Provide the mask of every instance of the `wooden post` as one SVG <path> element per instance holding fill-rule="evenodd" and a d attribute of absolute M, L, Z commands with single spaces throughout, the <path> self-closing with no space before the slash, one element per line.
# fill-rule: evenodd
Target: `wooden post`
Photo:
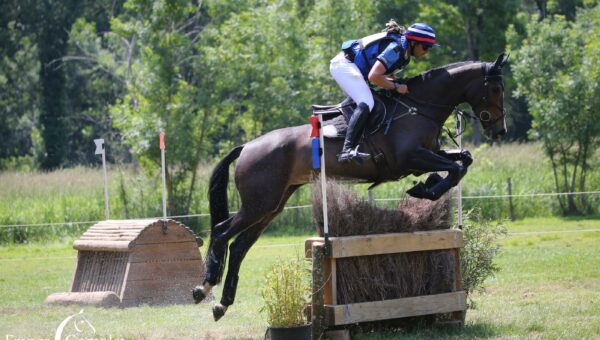
<path fill-rule="evenodd" d="M 508 189 L 509 209 L 510 219 L 511 221 L 515 221 L 514 211 L 512 199 L 512 186 L 511 177 L 508 177 L 507 181 Z"/>
<path fill-rule="evenodd" d="M 455 266 L 455 274 L 454 287 L 454 291 L 463 291 L 462 281 L 460 253 L 460 248 L 456 248 L 451 250 L 454 256 Z M 459 326 L 463 327 L 465 323 L 466 314 L 466 310 L 457 311 L 452 313 L 452 317 L 453 321 L 458 322 Z"/>
<path fill-rule="evenodd" d="M 319 339 L 325 330 L 327 322 L 325 314 L 324 301 L 325 271 L 325 255 L 324 244 L 321 242 L 312 243 L 312 260 L 313 264 L 312 275 L 312 304 L 311 308 L 312 328 L 312 339 Z"/>

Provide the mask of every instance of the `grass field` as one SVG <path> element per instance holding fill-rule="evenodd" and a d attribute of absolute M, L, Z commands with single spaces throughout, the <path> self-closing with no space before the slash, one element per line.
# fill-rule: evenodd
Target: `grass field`
<path fill-rule="evenodd" d="M 502 242 L 503 248 L 497 262 L 501 269 L 494 279 L 487 280 L 487 293 L 471 296 L 476 308 L 468 311 L 466 328 L 462 329 L 419 329 L 403 333 L 377 333 L 356 335 L 360 339 L 434 338 L 547 338 L 600 339 L 600 230 L 600 219 L 539 219 L 528 219 L 506 224 L 510 234 Z M 133 338 L 140 339 L 195 338 L 203 339 L 222 338 L 232 339 L 263 338 L 266 322 L 259 312 L 260 297 L 258 293 L 264 270 L 278 258 L 291 257 L 302 251 L 305 236 L 279 237 L 265 235 L 249 253 L 242 267 L 237 300 L 219 323 L 213 322 L 209 304 L 163 307 L 144 306 L 126 309 L 110 309 L 83 307 L 84 315 L 95 328 L 97 338 Z M 70 242 L 64 241 L 59 243 L 6 246 L 0 248 L 0 336 L 7 339 L 24 338 L 40 339 L 53 337 L 58 325 L 68 316 L 79 312 L 81 308 L 76 306 L 68 307 L 45 306 L 42 301 L 51 293 L 68 290 L 74 269 L 76 252 L 70 247 Z M 220 298 L 220 288 L 215 291 Z"/>

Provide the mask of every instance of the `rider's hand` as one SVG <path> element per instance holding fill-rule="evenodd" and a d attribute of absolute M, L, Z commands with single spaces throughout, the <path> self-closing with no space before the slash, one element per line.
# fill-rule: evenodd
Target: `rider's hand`
<path fill-rule="evenodd" d="M 399 84 L 396 88 L 396 92 L 403 95 L 403 94 L 407 94 L 409 92 L 408 88 L 406 84 Z"/>

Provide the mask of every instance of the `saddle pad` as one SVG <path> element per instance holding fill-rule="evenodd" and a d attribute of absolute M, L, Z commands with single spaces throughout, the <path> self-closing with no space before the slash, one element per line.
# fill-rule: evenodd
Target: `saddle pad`
<path fill-rule="evenodd" d="M 340 103 L 335 105 L 313 105 L 313 114 L 323 116 L 323 137 L 332 139 L 344 138 L 348 127 L 348 123 L 357 105 L 349 97 Z M 365 135 L 372 135 L 378 131 L 385 121 L 388 115 L 388 111 L 385 105 L 376 94 L 374 96 L 375 102 L 375 106 L 369 116 L 365 130 Z"/>

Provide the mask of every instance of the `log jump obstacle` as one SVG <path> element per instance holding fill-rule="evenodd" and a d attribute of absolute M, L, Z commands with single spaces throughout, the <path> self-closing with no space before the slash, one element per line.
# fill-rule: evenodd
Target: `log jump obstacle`
<path fill-rule="evenodd" d="M 313 290 L 311 311 L 313 326 L 313 339 L 319 339 L 327 329 L 336 326 L 417 316 L 452 313 L 452 319 L 455 323 L 464 324 L 464 318 L 467 307 L 466 300 L 466 292 L 462 290 L 462 283 L 460 269 L 459 250 L 464 244 L 462 231 L 454 229 L 441 230 L 339 237 L 330 237 L 331 250 L 330 256 L 326 256 L 324 238 L 320 237 L 309 238 L 305 242 L 306 258 L 312 258 L 313 266 Z M 342 258 L 413 252 L 431 251 L 446 250 L 453 254 L 455 267 L 452 292 L 395 299 L 346 304 L 338 304 L 337 297 L 336 260 Z M 347 331 L 341 335 L 348 338 Z"/>
<path fill-rule="evenodd" d="M 159 305 L 192 303 L 190 291 L 204 275 L 204 265 L 199 250 L 203 241 L 193 233 L 191 229 L 173 220 L 109 220 L 99 222 L 88 229 L 72 246 L 78 250 L 76 267 L 71 286 L 70 292 L 52 294 L 46 299 L 46 303 L 69 304 L 88 304 L 102 306 L 117 306 L 124 307 L 144 304 Z"/>

